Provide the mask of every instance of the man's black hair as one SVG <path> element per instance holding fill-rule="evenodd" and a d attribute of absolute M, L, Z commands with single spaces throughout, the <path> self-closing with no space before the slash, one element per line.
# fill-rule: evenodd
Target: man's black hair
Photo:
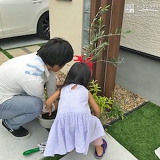
<path fill-rule="evenodd" d="M 89 67 L 86 63 L 85 63 L 78 62 L 74 63 L 72 67 L 71 67 L 69 71 L 62 87 L 73 83 L 74 84 L 78 84 L 82 85 L 87 88 L 88 85 L 91 78 L 91 71 Z"/>
<path fill-rule="evenodd" d="M 73 58 L 73 49 L 69 42 L 61 38 L 52 38 L 37 51 L 37 55 L 40 56 L 44 63 L 50 65 L 52 68 L 54 65 L 58 65 L 60 67 L 64 66 L 66 63 L 70 62 Z"/>

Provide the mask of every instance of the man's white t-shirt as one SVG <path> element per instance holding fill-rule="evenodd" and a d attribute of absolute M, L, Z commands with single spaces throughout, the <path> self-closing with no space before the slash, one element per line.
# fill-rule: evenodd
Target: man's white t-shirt
<path fill-rule="evenodd" d="M 33 54 L 24 55 L 10 59 L 2 64 L 0 67 L 0 104 L 16 95 L 25 94 L 38 97 L 41 98 L 44 102 L 44 86 L 46 83 L 47 93 L 49 97 L 56 89 L 56 77 L 54 72 L 48 70 L 46 66 L 42 60 L 36 53 L 31 53 Z"/>

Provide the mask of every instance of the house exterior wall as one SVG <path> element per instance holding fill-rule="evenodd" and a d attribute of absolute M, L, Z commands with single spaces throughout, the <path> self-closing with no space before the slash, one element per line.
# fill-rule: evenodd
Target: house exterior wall
<path fill-rule="evenodd" d="M 74 52 L 74 54 L 79 55 L 81 55 L 82 45 L 82 35 L 83 17 L 83 1 L 79 0 L 75 1 L 75 0 L 70 1 L 60 0 L 62 1 L 53 0 L 49 0 L 49 5 L 50 23 L 50 32 L 51 38 L 54 37 L 60 37 L 65 39 L 68 41 L 69 41 L 73 48 Z M 69 65 L 67 65 L 61 70 L 66 73 L 69 69 L 73 62 L 70 62 Z"/>
<path fill-rule="evenodd" d="M 123 37 L 121 40 L 121 45 L 130 48 L 143 52 L 160 57 L 160 47 L 159 43 L 160 37 L 160 1 L 154 0 L 125 0 L 125 4 L 123 20 L 123 27 L 122 25 L 123 31 L 121 32 L 124 32 L 131 29 L 132 33 L 130 34 L 126 34 L 124 39 Z"/>
<path fill-rule="evenodd" d="M 160 55 L 160 47 L 159 43 L 160 35 L 160 1 L 154 0 L 126 0 L 125 3 L 124 15 L 123 19 L 122 32 L 123 34 L 127 29 L 132 30 L 132 33 L 128 34 L 125 34 L 125 38 L 121 38 L 121 42 L 120 45 L 126 47 L 130 49 L 136 50 L 144 53 L 147 57 L 142 56 L 138 53 L 136 54 L 130 50 L 126 51 L 120 48 L 120 57 L 125 59 L 125 63 L 120 64 L 117 68 L 116 79 L 116 83 L 132 92 L 137 94 L 158 105 L 160 105 L 160 80 L 159 82 L 160 76 L 159 61 L 149 58 L 149 56 L 159 59 Z"/>
<path fill-rule="evenodd" d="M 116 76 L 116 84 L 118 84 L 124 88 L 143 97 L 148 100 L 160 106 L 160 71 L 159 66 L 160 62 L 153 60 L 149 58 L 138 55 L 134 53 L 129 52 L 122 50 L 120 50 L 120 58 L 124 58 L 125 62 L 123 63 L 118 65 Z"/>
<path fill-rule="evenodd" d="M 133 32 L 129 34 L 125 34 L 125 38 L 121 38 L 121 46 L 124 46 L 130 48 L 153 55 L 160 57 L 160 47 L 159 43 L 160 37 L 160 1 L 156 0 L 125 0 L 125 5 L 124 12 L 122 29 L 122 33 L 123 33 L 128 30 L 132 31 Z"/>

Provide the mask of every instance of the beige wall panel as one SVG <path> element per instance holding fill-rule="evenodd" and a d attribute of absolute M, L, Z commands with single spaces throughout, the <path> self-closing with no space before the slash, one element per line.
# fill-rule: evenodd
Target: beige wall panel
<path fill-rule="evenodd" d="M 49 3 L 50 20 L 50 24 L 51 38 L 54 37 L 60 37 L 65 39 L 70 42 L 74 50 L 74 54 L 79 55 L 81 55 L 82 41 L 82 36 L 83 10 L 83 1 L 81 0 L 64 1 L 50 0 Z M 67 64 L 62 70 L 62 71 L 67 72 L 73 62 L 69 63 L 69 67 Z"/>

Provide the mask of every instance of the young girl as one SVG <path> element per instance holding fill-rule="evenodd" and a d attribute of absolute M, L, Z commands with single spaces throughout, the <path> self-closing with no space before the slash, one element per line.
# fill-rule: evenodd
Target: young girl
<path fill-rule="evenodd" d="M 97 117 L 99 116 L 100 112 L 100 108 L 94 100 L 92 94 L 88 91 L 86 87 L 88 86 L 91 76 L 91 72 L 89 66 L 84 63 L 77 62 L 73 65 L 69 71 L 64 83 L 60 90 L 59 89 L 46 100 L 46 108 L 51 114 L 52 110 L 52 103 L 60 96 L 58 107 L 57 115 L 53 124 L 51 128 L 44 153 L 44 156 L 53 156 L 56 154 L 63 155 L 75 149 L 76 152 L 85 154 L 86 155 L 88 151 L 89 145 L 92 142 L 94 142 L 95 148 L 95 158 L 102 158 L 106 150 L 107 146 L 106 141 L 102 137 L 104 134 L 104 130 L 102 125 L 100 121 Z M 89 107 L 88 102 L 92 108 L 95 116 L 92 115 Z"/>

